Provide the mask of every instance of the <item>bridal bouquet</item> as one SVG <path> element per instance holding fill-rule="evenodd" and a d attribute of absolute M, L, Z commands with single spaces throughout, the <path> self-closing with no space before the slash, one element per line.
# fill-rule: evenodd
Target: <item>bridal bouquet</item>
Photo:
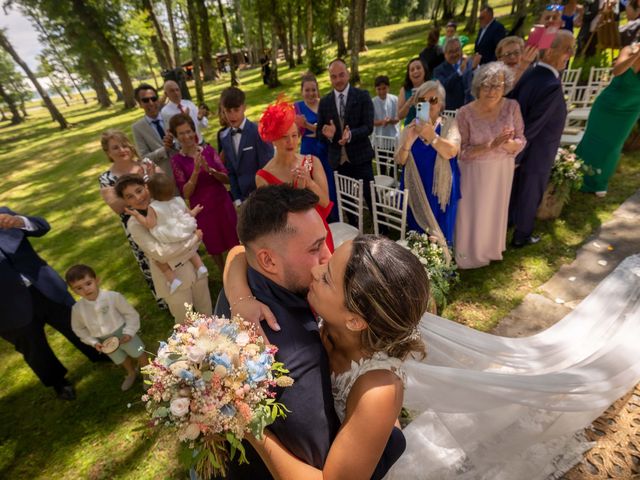
<path fill-rule="evenodd" d="M 457 267 L 452 259 L 449 261 L 443 246 L 431 241 L 428 235 L 410 231 L 407 236 L 407 245 L 411 252 L 418 257 L 420 261 L 424 266 L 430 281 L 431 293 L 439 310 L 446 305 L 446 297 L 452 284 L 458 280 Z"/>
<path fill-rule="evenodd" d="M 231 319 L 202 315 L 189 311 L 185 323 L 174 325 L 174 332 L 166 342 L 161 342 L 157 356 L 143 371 L 148 377 L 147 383 L 149 387 L 142 400 L 151 416 L 150 427 L 168 429 L 177 435 L 184 447 L 182 458 L 201 478 L 209 478 L 213 475 L 225 476 L 228 464 L 237 454 L 239 463 L 247 462 L 241 441 L 246 433 L 261 438 L 264 428 L 280 417 L 285 417 L 286 407 L 275 401 L 274 387 L 289 387 L 293 382 L 283 364 L 274 360 L 277 347 L 265 344 L 263 338 L 257 334 L 253 325 L 236 316 Z"/>

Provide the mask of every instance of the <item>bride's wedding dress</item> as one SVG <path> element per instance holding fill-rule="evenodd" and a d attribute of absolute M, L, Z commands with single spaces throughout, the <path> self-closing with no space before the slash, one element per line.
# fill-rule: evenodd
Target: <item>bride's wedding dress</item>
<path fill-rule="evenodd" d="M 406 373 L 405 404 L 415 419 L 403 430 L 408 448 L 385 478 L 438 480 L 457 479 L 526 480 L 556 478 L 580 460 L 584 451 L 591 448 L 580 432 L 640 380 L 640 254 L 626 259 L 572 312 L 559 322 L 543 332 L 527 338 L 507 338 L 483 333 L 436 316 L 425 313 L 420 329 L 428 351 L 427 358 L 421 362 L 409 360 L 401 368 Z"/>

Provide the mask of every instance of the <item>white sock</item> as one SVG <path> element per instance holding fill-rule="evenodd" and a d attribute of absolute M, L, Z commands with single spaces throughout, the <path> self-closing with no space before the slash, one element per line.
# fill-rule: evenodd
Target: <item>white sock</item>
<path fill-rule="evenodd" d="M 182 285 L 182 281 L 176 278 L 170 284 L 168 281 L 170 289 L 170 294 L 172 294 Z"/>
<path fill-rule="evenodd" d="M 203 265 L 197 269 L 197 278 L 199 279 L 204 277 L 208 275 L 208 269 L 206 268 L 207 267 Z"/>

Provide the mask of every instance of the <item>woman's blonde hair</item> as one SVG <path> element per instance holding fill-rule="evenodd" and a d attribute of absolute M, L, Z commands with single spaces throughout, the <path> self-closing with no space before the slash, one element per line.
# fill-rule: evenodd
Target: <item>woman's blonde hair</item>
<path fill-rule="evenodd" d="M 425 346 L 419 334 L 418 325 L 423 314 L 427 311 L 429 299 L 429 280 L 424 268 L 418 259 L 410 251 L 385 237 L 376 235 L 360 235 L 354 239 L 350 258 L 347 263 L 344 280 L 345 305 L 348 310 L 361 316 L 368 323 L 368 328 L 362 331 L 361 339 L 363 348 L 370 353 L 383 352 L 392 357 L 404 359 L 413 352 L 421 356 L 426 356 Z"/>
<path fill-rule="evenodd" d="M 523 38 L 516 36 L 509 36 L 502 39 L 497 45 L 495 53 L 497 58 L 500 59 L 503 49 L 512 44 L 516 44 L 520 48 L 521 52 L 524 51 L 525 44 Z"/>
<path fill-rule="evenodd" d="M 112 163 L 114 161 L 109 157 L 108 152 L 109 142 L 112 140 L 117 140 L 132 151 L 132 156 L 135 161 L 140 160 L 140 157 L 134 145 L 130 141 L 126 135 L 122 131 L 115 129 L 110 129 L 102 133 L 100 141 L 102 149 L 107 155 L 107 156 Z"/>

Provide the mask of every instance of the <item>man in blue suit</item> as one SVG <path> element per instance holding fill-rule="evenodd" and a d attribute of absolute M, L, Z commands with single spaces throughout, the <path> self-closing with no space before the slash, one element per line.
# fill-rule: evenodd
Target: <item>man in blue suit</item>
<path fill-rule="evenodd" d="M 67 371 L 50 348 L 45 335 L 44 327 L 47 323 L 60 332 L 92 361 L 104 360 L 108 362 L 108 358 L 82 342 L 73 332 L 70 324 L 71 310 L 74 300 L 68 292 L 65 282 L 45 261 L 40 258 L 29 243 L 28 237 L 41 237 L 50 230 L 50 226 L 43 218 L 18 215 L 6 207 L 0 207 L 0 300 L 2 304 L 0 311 L 0 336 L 11 343 L 23 356 L 26 362 L 45 386 L 54 388 L 59 398 L 67 400 L 75 399 L 75 393 L 73 387 L 65 378 Z"/>
<path fill-rule="evenodd" d="M 462 45 L 459 38 L 454 37 L 446 40 L 444 48 L 445 61 L 435 68 L 433 75 L 434 79 L 439 81 L 445 89 L 446 95 L 446 104 L 445 108 L 448 110 L 456 110 L 472 100 L 472 97 L 470 92 L 474 69 L 478 66 L 481 56 L 477 54 L 469 58 L 464 57 L 462 53 Z"/>
<path fill-rule="evenodd" d="M 481 29 L 478 34 L 475 44 L 475 52 L 481 55 L 480 64 L 488 63 L 496 60 L 495 52 L 497 45 L 507 34 L 505 27 L 494 18 L 493 8 L 487 5 L 481 8 L 478 19 Z"/>
<path fill-rule="evenodd" d="M 224 153 L 225 163 L 229 177 L 232 197 L 236 206 L 243 202 L 256 188 L 255 179 L 256 172 L 263 167 L 274 156 L 274 150 L 272 145 L 263 141 L 260 137 L 257 126 L 245 117 L 245 93 L 237 87 L 230 87 L 222 91 L 220 101 L 224 115 L 230 126 L 221 133 L 221 146 Z"/>
<path fill-rule="evenodd" d="M 532 235 L 535 223 L 536 212 L 548 183 L 565 124 L 567 110 L 561 84 L 560 75 L 574 51 L 575 40 L 570 31 L 559 30 L 550 48 L 542 52 L 541 60 L 524 74 L 509 96 L 517 100 L 520 106 L 524 122 L 524 132 L 527 142 L 526 148 L 517 156 L 509 214 L 510 224 L 515 226 L 512 242 L 512 246 L 519 247 L 539 242 L 539 238 Z"/>

